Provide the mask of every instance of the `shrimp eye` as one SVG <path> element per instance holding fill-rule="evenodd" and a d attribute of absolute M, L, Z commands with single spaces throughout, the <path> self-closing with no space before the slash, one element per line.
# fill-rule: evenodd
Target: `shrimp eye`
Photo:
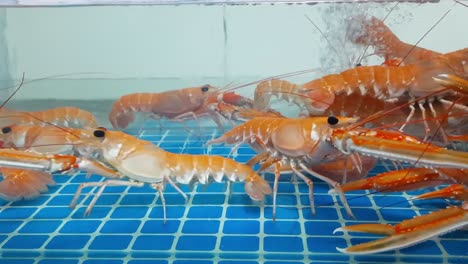
<path fill-rule="evenodd" d="M 331 117 L 328 117 L 327 121 L 329 125 L 335 125 L 339 122 L 338 118 L 334 116 L 329 116 Z"/>
<path fill-rule="evenodd" d="M 3 129 L 2 127 L 2 132 L 3 134 L 7 134 L 11 132 L 12 128 L 11 130 L 11 127 L 4 127 Z"/>
<path fill-rule="evenodd" d="M 360 63 L 358 63 L 354 66 L 359 67 L 363 65 Z"/>
<path fill-rule="evenodd" d="M 101 130 L 95 130 L 93 134 L 95 137 L 100 138 L 104 137 L 105 135 L 105 131 Z"/>
<path fill-rule="evenodd" d="M 207 92 L 209 90 L 210 86 L 209 85 L 205 85 L 201 87 L 201 91 L 203 92 Z"/>

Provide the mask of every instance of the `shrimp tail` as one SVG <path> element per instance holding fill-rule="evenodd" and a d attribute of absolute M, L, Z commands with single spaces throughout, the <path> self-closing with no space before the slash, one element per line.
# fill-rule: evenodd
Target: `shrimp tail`
<path fill-rule="evenodd" d="M 260 201 L 264 199 L 265 195 L 269 195 L 273 192 L 270 186 L 267 181 L 262 178 L 257 174 L 253 172 L 252 173 L 247 181 L 246 180 L 245 186 L 245 190 L 251 199 L 256 201 Z"/>
<path fill-rule="evenodd" d="M 56 185 L 52 178 L 51 174 L 44 172 L 20 169 L 4 168 L 0 168 L 3 175 L 3 181 L 0 182 L 0 197 L 6 200 L 10 201 L 14 201 L 24 199 L 31 199 L 35 198 L 40 195 L 40 193 L 48 191 L 48 185 Z"/>

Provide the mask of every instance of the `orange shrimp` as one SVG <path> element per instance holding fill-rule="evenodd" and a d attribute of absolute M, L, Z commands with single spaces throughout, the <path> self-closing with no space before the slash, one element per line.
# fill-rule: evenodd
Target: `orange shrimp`
<path fill-rule="evenodd" d="M 14 124 L 35 125 L 39 125 L 41 126 L 49 124 L 74 128 L 93 128 L 97 127 L 97 121 L 93 114 L 79 108 L 73 107 L 60 107 L 41 111 L 29 112 L 25 112 L 2 108 L 0 111 L 0 125 L 3 126 Z"/>
<path fill-rule="evenodd" d="M 313 80 L 301 85 L 294 84 L 283 80 L 269 80 L 259 84 L 255 92 L 254 105 L 256 109 L 267 109 L 271 95 L 276 95 L 281 98 L 305 107 L 312 114 L 324 114 L 327 109 L 334 106 L 336 98 L 341 95 L 348 97 L 355 94 L 371 97 L 383 102 L 401 99 L 406 95 L 412 97 L 421 97 L 443 89 L 430 78 L 439 74 L 446 74 L 451 73 L 460 76 L 468 76 L 468 48 L 443 55 L 434 59 L 399 67 L 385 66 L 362 66 L 350 69 L 337 74 L 332 74 Z"/>
<path fill-rule="evenodd" d="M 135 113 L 141 112 L 150 114 L 150 117 L 157 119 L 164 117 L 171 119 L 180 119 L 187 116 L 197 119 L 195 112 L 202 106 L 207 96 L 214 94 L 218 89 L 209 85 L 203 85 L 205 86 L 187 88 L 159 93 L 137 93 L 125 95 L 120 98 L 115 102 L 109 115 L 109 119 L 113 127 L 117 129 L 124 129 L 128 127 L 130 123 L 135 120 Z"/>
<path fill-rule="evenodd" d="M 23 199 L 31 199 L 36 197 L 42 192 L 47 191 L 47 186 L 55 184 L 50 173 L 72 173 L 78 170 L 84 170 L 90 173 L 94 173 L 104 175 L 110 177 L 116 177 L 118 173 L 100 163 L 84 158 L 79 158 L 71 155 L 53 154 L 45 154 L 8 149 L 0 149 L 0 169 L 3 179 L 0 183 L 0 197 L 7 200 L 12 201 Z"/>
<path fill-rule="evenodd" d="M 281 166 L 290 166 L 291 170 L 309 185 L 309 198 L 311 202 L 311 209 L 313 213 L 313 183 L 299 170 L 303 170 L 335 187 L 348 214 L 352 214 L 338 182 L 334 181 L 312 169 L 316 165 L 354 156 L 356 157 L 350 161 L 356 166 L 362 167 L 358 155 L 370 155 L 371 157 L 388 159 L 399 162 L 417 162 L 418 166 L 457 168 L 468 169 L 468 153 L 448 150 L 431 145 L 423 144 L 415 138 L 399 132 L 395 132 L 379 130 L 370 130 L 359 127 L 363 122 L 355 124 L 357 118 L 335 117 L 317 117 L 304 119 L 282 118 L 257 118 L 236 127 L 222 136 L 207 143 L 210 144 L 218 143 L 235 144 L 249 143 L 264 159 L 270 159 L 268 164 L 275 164 L 275 170 L 276 176 L 273 191 L 273 204 L 275 208 L 278 182 Z"/>
<path fill-rule="evenodd" d="M 77 155 L 83 157 L 89 156 L 89 151 L 85 148 L 76 144 L 81 135 L 80 130 L 74 129 L 62 129 L 55 127 L 50 127 L 13 125 L 1 128 L 0 133 L 0 142 L 3 148 L 11 148 L 25 150 L 45 155 L 48 154 L 56 154 Z M 3 179 L 0 183 L 0 197 L 8 200 L 29 199 L 35 198 L 42 192 L 47 191 L 47 185 L 55 184 L 49 172 L 31 170 L 27 168 L 23 169 L 6 168 L 2 167 L 1 170 Z M 108 176 L 114 176 L 116 172 L 96 162 L 89 161 L 92 170 L 97 171 Z M 81 167 L 88 168 L 86 158 L 84 158 Z"/>
<path fill-rule="evenodd" d="M 446 89 L 430 77 L 449 73 L 461 76 L 468 76 L 468 49 L 463 49 L 433 59 L 398 67 L 388 66 L 364 66 L 353 68 L 337 74 L 332 74 L 313 80 L 302 85 L 298 85 L 282 80 L 273 80 L 260 83 L 255 92 L 254 107 L 261 110 L 267 108 L 271 97 L 276 94 L 280 99 L 285 99 L 298 105 L 313 116 L 330 115 L 357 116 L 369 116 L 376 112 L 392 108 L 397 104 L 403 104 L 415 98 L 428 97 L 424 100 L 418 100 L 416 104 L 421 113 L 425 128 L 425 138 L 429 135 L 430 127 L 427 121 L 426 102 L 433 116 L 438 116 L 432 103 L 436 101 L 447 107 L 453 103 L 444 99 L 442 94 L 454 94 L 454 92 Z M 416 108 L 410 103 L 411 111 L 404 122 L 400 121 L 401 117 L 393 115 L 397 121 L 403 123 L 401 130 L 415 116 Z M 464 105 L 456 104 L 455 107 L 464 111 L 468 110 Z M 386 115 L 387 122 L 392 121 Z"/>
<path fill-rule="evenodd" d="M 376 55 L 381 56 L 385 58 L 385 64 L 390 65 L 399 66 L 403 61 L 407 64 L 411 64 L 423 60 L 433 59 L 443 54 L 403 42 L 379 19 L 372 16 L 369 20 L 363 17 L 357 18 L 361 24 L 361 29 L 348 33 L 351 37 L 351 41 L 355 43 L 374 47 Z"/>
<path fill-rule="evenodd" d="M 7 148 L 12 147 L 25 149 L 42 153 L 67 154 L 72 154 L 73 145 L 68 145 L 72 142 L 73 138 L 69 133 L 64 133 L 64 131 L 54 127 L 26 126 L 8 126 L 2 128 L 0 135 L 0 141 L 3 148 Z M 4 109 L 0 109 L 0 124 L 27 124 L 44 125 L 48 123 L 74 127 L 97 127 L 96 120 L 92 114 L 86 111 L 73 107 L 63 107 L 35 112 L 21 112 Z M 42 192 L 47 191 L 47 186 L 55 184 L 50 173 L 25 169 L 20 169 L 0 168 L 3 180 L 0 183 L 0 197 L 10 201 L 22 199 L 32 199 L 38 196 Z M 52 143 L 56 143 L 51 146 L 46 146 Z"/>
<path fill-rule="evenodd" d="M 245 181 L 245 190 L 252 200 L 263 200 L 264 196 L 271 193 L 271 189 L 266 181 L 253 171 L 250 167 L 230 159 L 218 156 L 179 154 L 170 153 L 163 150 L 148 141 L 141 140 L 119 131 L 107 131 L 103 129 L 89 131 L 89 136 L 83 137 L 82 144 L 95 150 L 103 160 L 115 168 L 132 181 L 120 180 L 110 180 L 103 182 L 94 182 L 82 183 L 78 189 L 70 206 L 74 207 L 82 189 L 89 186 L 100 186 L 99 190 L 87 208 L 85 214 L 89 214 L 100 195 L 106 186 L 132 186 L 141 187 L 146 183 L 158 191 L 163 205 L 164 215 L 164 221 L 166 217 L 165 202 L 163 192 L 167 182 L 187 199 L 186 195 L 174 183 L 188 184 L 197 181 L 205 185 L 213 180 L 220 183 L 224 175 L 231 181 Z"/>

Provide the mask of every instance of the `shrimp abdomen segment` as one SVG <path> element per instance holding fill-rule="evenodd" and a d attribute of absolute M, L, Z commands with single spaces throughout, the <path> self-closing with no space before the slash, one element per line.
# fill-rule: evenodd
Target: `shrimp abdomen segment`
<path fill-rule="evenodd" d="M 405 93 L 410 86 L 411 82 L 414 78 L 414 73 L 411 68 L 413 66 L 392 67 L 394 66 L 362 66 L 353 68 L 340 73 L 326 76 L 316 80 L 311 81 L 303 85 L 305 94 L 316 89 L 323 89 L 325 88 L 335 95 L 343 93 L 349 94 L 358 93 L 362 95 L 371 95 L 376 98 L 389 99 L 398 97 Z"/>
<path fill-rule="evenodd" d="M 97 127 L 97 123 L 96 119 L 93 114 L 87 111 L 74 107 L 59 107 L 40 111 L 27 113 L 23 115 L 30 120 L 28 123 L 43 126 L 44 121 L 57 125 L 75 128 L 93 128 Z"/>
<path fill-rule="evenodd" d="M 248 143 L 249 140 L 255 141 L 259 141 L 263 144 L 267 144 L 270 139 L 270 135 L 278 126 L 286 118 L 263 118 L 255 118 L 242 124 L 235 127 L 231 130 L 220 137 L 212 140 L 206 144 L 215 144 L 224 142 L 226 144 Z"/>
<path fill-rule="evenodd" d="M 265 194 L 271 194 L 271 189 L 267 182 L 256 173 L 249 167 L 243 164 L 238 163 L 234 160 L 218 156 L 195 155 L 183 154 L 176 154 L 168 153 L 168 161 L 171 177 L 175 178 L 177 182 L 185 184 L 192 182 L 196 179 L 199 183 L 205 184 L 210 182 L 210 178 L 217 182 L 221 182 L 224 175 L 231 181 L 237 181 L 241 182 L 245 181 L 245 190 L 252 200 L 263 200 Z"/>
<path fill-rule="evenodd" d="M 274 95 L 278 97 L 283 99 L 283 98 L 289 102 L 295 102 L 302 99 L 297 97 L 299 96 L 298 91 L 299 86 L 293 83 L 284 80 L 274 79 L 272 80 L 264 81 L 258 84 L 255 91 L 253 108 L 260 110 L 265 110 L 269 108 L 270 98 Z"/>

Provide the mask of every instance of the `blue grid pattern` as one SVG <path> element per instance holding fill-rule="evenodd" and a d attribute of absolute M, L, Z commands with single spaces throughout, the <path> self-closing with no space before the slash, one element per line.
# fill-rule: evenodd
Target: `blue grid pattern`
<path fill-rule="evenodd" d="M 366 222 L 393 223 L 448 206 L 444 200 L 410 201 L 411 195 L 423 192 L 417 192 L 368 195 L 364 192 L 354 192 L 346 196 L 358 220 L 349 218 L 335 197 L 328 195 L 328 186 L 322 182 L 315 182 L 316 215 L 311 215 L 306 186 L 303 182 L 290 181 L 291 175 L 283 175 L 279 186 L 277 216 L 276 222 L 271 221 L 272 203 L 270 196 L 264 203 L 254 203 L 244 193 L 243 184 L 232 184 L 231 192 L 226 184 L 215 183 L 208 186 L 197 185 L 193 191 L 187 186 L 182 187 L 189 197 L 188 203 L 169 185 L 165 193 L 167 205 L 167 223 L 163 224 L 163 211 L 156 191 L 147 187 L 108 187 L 97 203 L 90 216 L 83 219 L 83 212 L 92 197 L 88 195 L 94 189 L 85 189 L 75 210 L 70 210 L 68 206 L 80 182 L 105 180 L 96 174 L 87 179 L 82 173 L 72 177 L 59 175 L 54 177 L 57 185 L 50 187 L 49 192 L 33 200 L 13 202 L 0 201 L 0 263 L 84 263 L 88 264 L 107 263 L 127 263 L 136 264 L 151 263 L 214 263 L 266 263 L 270 264 L 291 263 L 393 263 L 398 262 L 421 263 L 468 263 L 467 249 L 468 235 L 466 230 L 459 230 L 412 247 L 394 252 L 363 256 L 350 256 L 336 252 L 335 247 L 344 247 L 377 238 L 373 235 L 354 233 L 333 235 L 331 231 L 340 226 Z M 145 131 L 142 138 L 153 142 L 168 151 L 179 153 L 228 155 L 230 146 L 218 145 L 204 148 L 204 142 L 221 134 L 214 128 L 203 128 L 203 133 L 191 134 L 179 129 L 167 129 L 162 133 Z M 232 155 L 238 162 L 245 162 L 255 154 L 248 146 L 242 146 Z M 384 170 L 385 164 L 379 164 L 372 173 Z M 267 179 L 272 182 L 272 175 L 266 174 Z"/>

